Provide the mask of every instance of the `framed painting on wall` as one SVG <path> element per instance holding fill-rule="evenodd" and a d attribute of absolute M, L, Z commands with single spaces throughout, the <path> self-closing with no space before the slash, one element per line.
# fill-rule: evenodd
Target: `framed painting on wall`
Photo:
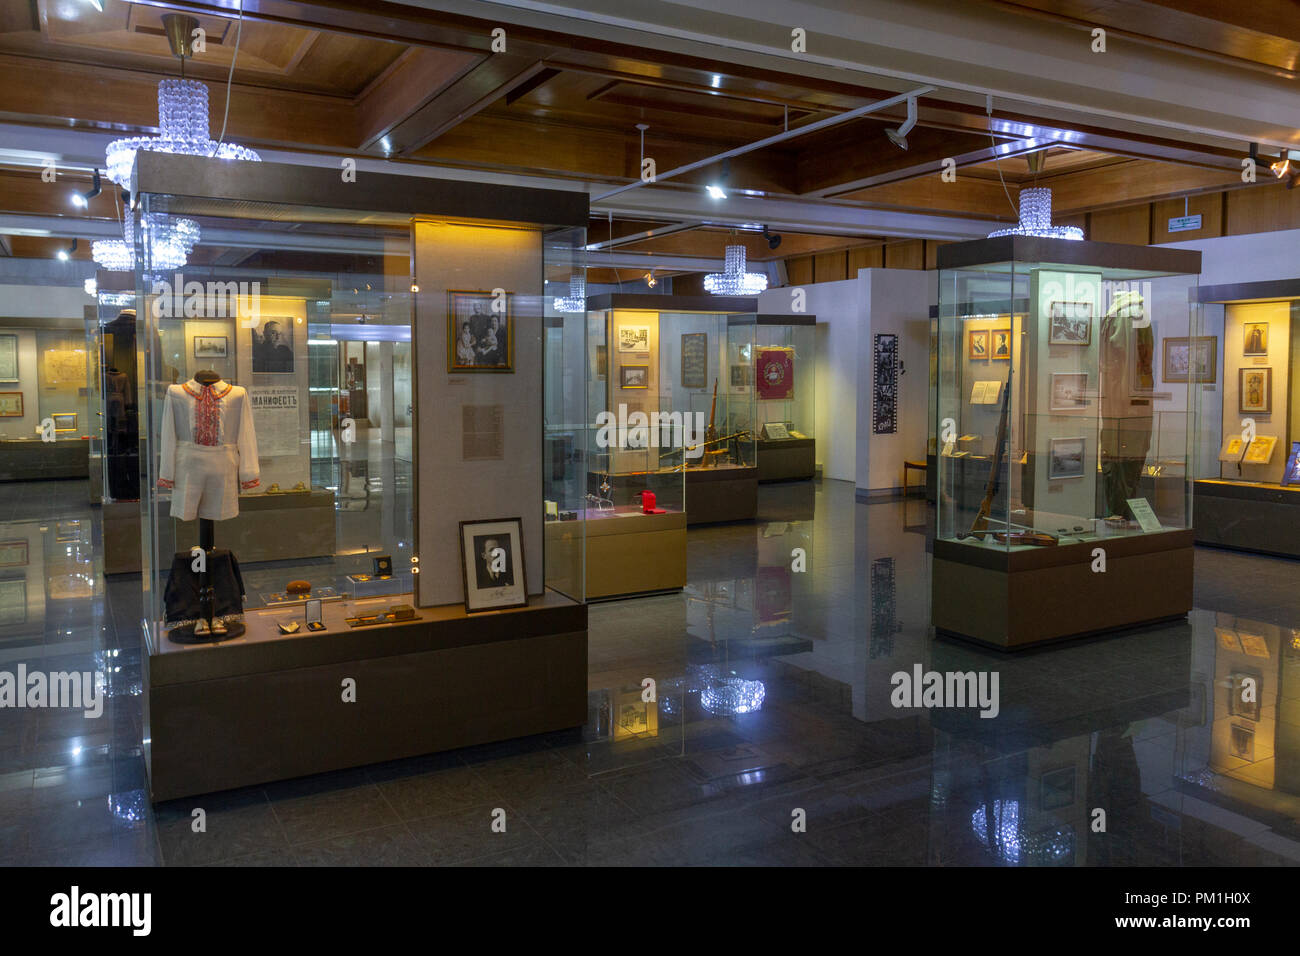
<path fill-rule="evenodd" d="M 18 336 L 13 334 L 0 334 L 0 382 L 12 383 L 19 381 L 18 360 Z"/>
<path fill-rule="evenodd" d="M 1011 328 L 996 328 L 991 330 L 990 357 L 996 361 L 1011 361 Z"/>
<path fill-rule="evenodd" d="M 1272 367 L 1239 369 L 1239 413 L 1243 415 L 1256 414 L 1271 415 Z"/>
<path fill-rule="evenodd" d="M 620 369 L 620 388 L 627 389 L 648 389 L 649 377 L 649 365 L 622 365 Z"/>
<path fill-rule="evenodd" d="M 708 337 L 707 333 L 683 333 L 681 337 L 681 386 L 687 389 L 701 389 L 707 387 L 707 370 L 708 364 L 707 345 Z"/>
<path fill-rule="evenodd" d="M 23 392 L 0 392 L 0 418 L 11 417 L 23 417 L 24 413 L 23 398 Z"/>
<path fill-rule="evenodd" d="M 1052 439 L 1049 444 L 1049 480 L 1082 478 L 1084 473 L 1084 453 L 1086 440 L 1082 437 Z"/>
<path fill-rule="evenodd" d="M 1163 340 L 1163 360 L 1162 379 L 1168 383 L 1185 383 L 1192 382 L 1212 384 L 1217 382 L 1217 338 L 1213 336 L 1168 337 Z"/>
<path fill-rule="evenodd" d="M 1249 322 L 1243 324 L 1243 355 L 1250 356 L 1258 356 L 1267 355 L 1268 351 L 1269 323 L 1265 322 Z"/>
<path fill-rule="evenodd" d="M 968 333 L 968 358 L 972 360 L 982 360 L 989 358 L 989 330 L 975 330 Z"/>
<path fill-rule="evenodd" d="M 1053 345 L 1090 346 L 1093 314 L 1093 304 L 1088 301 L 1052 301 L 1049 308 L 1049 343 Z"/>
<path fill-rule="evenodd" d="M 0 567 L 25 567 L 28 563 L 28 543 L 26 539 L 13 540 L 0 542 Z"/>

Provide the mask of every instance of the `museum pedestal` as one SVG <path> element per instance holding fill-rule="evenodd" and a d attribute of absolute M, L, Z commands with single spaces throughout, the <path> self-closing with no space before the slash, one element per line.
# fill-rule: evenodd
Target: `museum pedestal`
<path fill-rule="evenodd" d="M 460 604 L 418 609 L 415 621 L 356 628 L 346 625 L 341 603 L 325 604 L 326 631 L 282 637 L 274 624 L 294 613 L 283 608 L 249 612 L 244 636 L 218 644 L 180 646 L 164 637 L 146 654 L 144 734 L 151 800 L 155 802 L 579 726 L 587 716 L 587 607 L 552 592 L 531 598 L 526 608 L 467 615 Z M 355 702 L 343 701 L 346 680 L 355 680 Z M 370 603 L 398 603 L 410 595 Z"/>
<path fill-rule="evenodd" d="M 757 499 L 758 467 L 722 466 L 714 468 L 687 469 L 685 477 L 687 522 L 690 526 L 734 521 L 753 520 L 757 515 Z"/>
<path fill-rule="evenodd" d="M 1300 557 L 1300 487 L 1214 479 L 1195 481 L 1193 497 L 1193 526 L 1196 543 L 1287 557 Z"/>
<path fill-rule="evenodd" d="M 37 440 L 0 440 L 0 481 L 21 481 L 55 479 L 84 479 L 89 477 L 89 442 L 85 440 L 74 440 L 46 442 Z"/>
<path fill-rule="evenodd" d="M 1004 649 L 1018 649 L 1043 642 L 1125 628 L 1185 616 L 1192 606 L 1193 531 L 1187 529 L 1148 534 L 1099 538 L 1051 547 L 992 548 L 968 541 L 938 539 L 933 542 L 932 617 L 937 632 L 964 637 Z M 1094 548 L 1105 549 L 1106 572 L 1093 572 Z"/>
<path fill-rule="evenodd" d="M 791 438 L 782 440 L 758 439 L 757 446 L 758 480 L 762 482 L 810 479 L 815 476 L 815 440 Z"/>
<path fill-rule="evenodd" d="M 573 559 L 573 551 L 582 545 L 583 522 L 549 521 L 546 525 L 547 560 L 557 568 L 566 569 L 585 565 L 585 591 L 588 601 L 677 590 L 686 586 L 686 514 L 672 511 L 661 515 L 646 515 L 633 508 L 620 508 L 612 511 L 586 510 L 586 559 L 581 564 Z M 553 574 L 549 579 L 556 587 L 563 587 Z M 566 586 L 578 593 L 570 581 Z"/>

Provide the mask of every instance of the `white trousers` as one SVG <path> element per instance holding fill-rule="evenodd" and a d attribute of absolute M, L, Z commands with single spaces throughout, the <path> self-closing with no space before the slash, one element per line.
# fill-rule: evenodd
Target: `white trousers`
<path fill-rule="evenodd" d="M 239 514 L 238 451 L 235 445 L 202 446 L 189 442 L 178 442 L 176 448 L 175 482 L 172 497 L 171 516 L 183 520 L 205 519 L 226 520 Z"/>

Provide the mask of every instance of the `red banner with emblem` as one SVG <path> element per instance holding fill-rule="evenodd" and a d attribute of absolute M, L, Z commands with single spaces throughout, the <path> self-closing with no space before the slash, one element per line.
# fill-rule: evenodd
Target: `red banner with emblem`
<path fill-rule="evenodd" d="M 793 395 L 793 350 L 784 348 L 769 348 L 757 350 L 756 369 L 756 380 L 759 399 L 790 399 Z"/>

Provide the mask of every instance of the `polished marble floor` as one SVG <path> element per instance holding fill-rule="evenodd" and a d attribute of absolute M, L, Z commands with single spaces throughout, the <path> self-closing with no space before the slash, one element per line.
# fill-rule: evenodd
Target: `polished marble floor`
<path fill-rule="evenodd" d="M 763 487 L 760 522 L 691 531 L 688 589 L 678 594 L 592 606 L 588 722 L 579 730 L 149 806 L 140 747 L 139 579 L 100 575 L 98 516 L 81 481 L 0 487 L 0 553 L 14 558 L 20 540 L 25 565 L 0 567 L 0 669 L 102 670 L 109 699 L 99 720 L 77 712 L 0 709 L 0 862 L 22 865 L 424 865 L 703 864 L 730 865 L 1282 865 L 1300 861 L 1300 745 L 1300 684 L 1290 673 L 1300 662 L 1300 563 L 1203 549 L 1196 554 L 1196 609 L 1186 622 L 1014 656 L 935 639 L 928 633 L 927 507 L 919 500 L 856 504 L 850 485 L 834 482 Z M 941 671 L 998 671 L 1000 716 L 982 720 L 971 710 L 905 710 L 892 707 L 890 676 L 918 665 Z M 1244 674 L 1259 681 L 1258 707 L 1228 707 L 1228 689 Z M 639 700 L 644 677 L 655 680 L 657 701 L 648 708 Z M 192 830 L 194 808 L 205 810 L 206 833 Z M 795 549 L 804 549 L 806 571 L 791 570 Z M 504 811 L 505 833 L 492 828 L 496 810 Z"/>

